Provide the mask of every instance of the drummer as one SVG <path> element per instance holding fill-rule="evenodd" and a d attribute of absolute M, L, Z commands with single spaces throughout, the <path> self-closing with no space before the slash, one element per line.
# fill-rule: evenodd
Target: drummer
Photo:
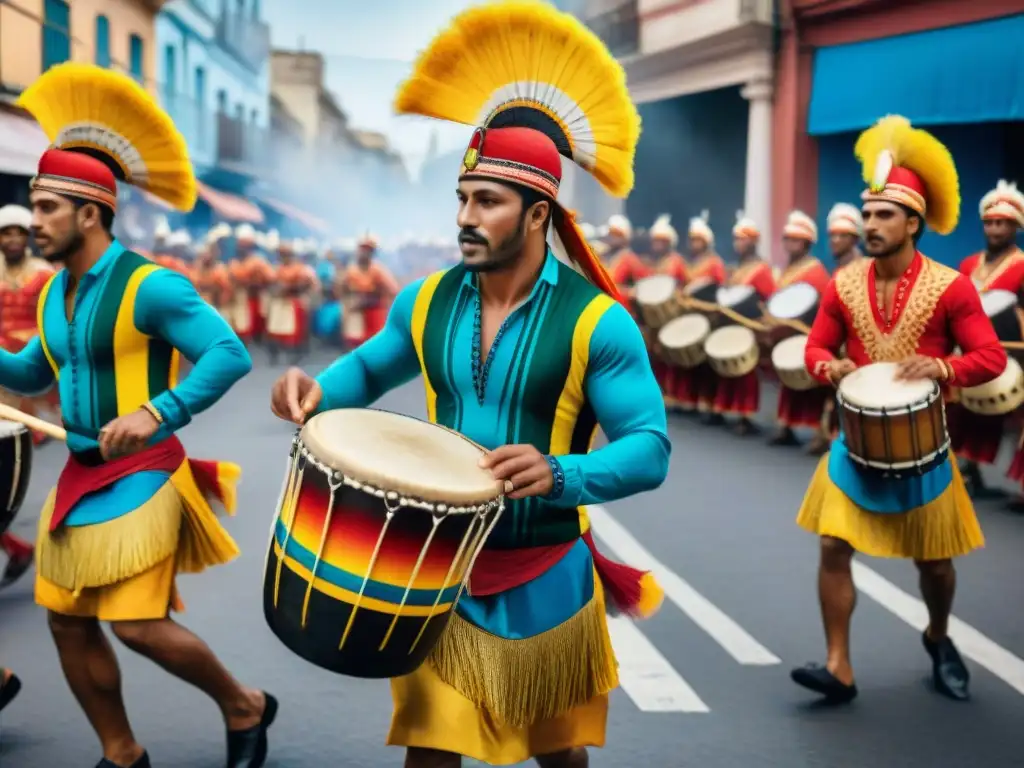
<path fill-rule="evenodd" d="M 649 231 L 649 238 L 652 262 L 656 273 L 671 276 L 681 288 L 687 283 L 687 267 L 685 259 L 677 250 L 679 238 L 677 231 L 672 225 L 670 216 L 666 214 L 656 220 Z M 678 405 L 674 396 L 675 385 L 674 376 L 675 368 L 655 354 L 652 357 L 652 366 L 661 387 L 666 406 L 674 410 Z"/>
<path fill-rule="evenodd" d="M 760 383 L 757 368 L 745 375 L 736 377 L 723 377 L 712 373 L 709 386 L 714 393 L 712 403 L 712 423 L 722 423 L 727 418 L 735 419 L 734 430 L 739 435 L 755 434 L 758 430 L 750 419 L 758 413 L 760 405 Z M 762 302 L 767 300 L 775 290 L 775 279 L 771 266 L 758 255 L 760 232 L 757 223 L 739 211 L 733 230 L 734 249 L 740 261 L 727 280 L 726 286 L 748 286 L 753 287 Z"/>
<path fill-rule="evenodd" d="M 607 223 L 607 233 L 605 238 L 608 248 L 604 258 L 609 274 L 623 296 L 631 299 L 637 281 L 654 274 L 653 268 L 632 249 L 633 229 L 631 222 L 622 214 L 615 214 L 610 217 Z"/>
<path fill-rule="evenodd" d="M 981 293 L 993 290 L 1003 290 L 1019 295 L 1024 283 L 1024 254 L 1016 243 L 1016 237 L 1024 222 L 1024 196 L 1013 184 L 1000 180 L 996 187 L 983 197 L 980 204 L 980 213 L 986 245 L 985 249 L 964 259 L 960 266 L 961 273 L 969 277 Z M 962 462 L 961 466 L 968 488 L 976 498 L 998 497 L 1000 492 L 985 485 L 980 466 L 994 464 L 1002 443 L 1006 421 L 1006 416 L 975 414 L 956 402 L 948 406 L 952 447 Z M 1009 478 L 1024 484 L 1024 443 L 1015 452 L 1008 473 Z"/>
<path fill-rule="evenodd" d="M 671 368 L 670 379 L 672 383 L 671 396 L 677 408 L 684 414 L 705 413 L 709 420 L 721 420 L 713 412 L 714 389 L 715 377 L 707 361 L 691 369 Z M 709 225 L 709 212 L 705 210 L 700 216 L 691 218 L 688 227 L 688 248 L 690 256 L 688 275 L 689 281 L 707 280 L 714 285 L 724 285 L 727 275 L 724 261 L 715 251 L 715 236 Z M 686 306 L 685 298 L 681 303 Z"/>
<path fill-rule="evenodd" d="M 819 456 L 827 450 L 829 439 L 826 435 L 823 420 L 826 404 L 832 396 L 831 387 L 820 387 L 800 391 L 781 386 L 778 399 L 777 416 L 779 431 L 770 441 L 772 445 L 785 446 L 799 444 L 794 430 L 798 428 L 808 428 L 814 430 L 814 434 L 808 446 L 808 452 Z M 813 219 L 802 211 L 796 210 L 790 213 L 783 230 L 782 243 L 788 255 L 788 262 L 782 271 L 778 283 L 779 289 L 801 282 L 809 284 L 820 295 L 824 293 L 830 279 L 828 272 L 821 262 L 811 254 L 811 249 L 817 243 L 818 229 Z"/>
<path fill-rule="evenodd" d="M 874 180 L 862 196 L 868 258 L 841 271 L 825 292 L 806 349 L 807 368 L 824 384 L 837 384 L 859 366 L 885 361 L 899 363 L 899 375 L 906 380 L 932 380 L 944 385 L 977 386 L 998 377 L 1006 367 L 1006 356 L 968 278 L 925 257 L 915 248 L 926 224 L 941 235 L 955 230 L 960 208 L 957 173 L 948 151 L 932 136 L 914 128 L 904 118 L 889 115 L 856 142 L 866 179 Z M 968 672 L 947 630 L 957 580 L 952 560 L 984 545 L 982 533 L 956 464 L 949 459 L 922 475 L 893 478 L 867 474 L 849 456 L 842 435 L 828 456 L 822 457 L 799 512 L 797 524 L 820 537 L 819 594 L 827 642 L 826 664 L 812 664 L 792 670 L 792 680 L 834 702 L 850 702 L 858 693 L 850 660 L 849 631 L 856 593 L 851 571 L 852 554 L 913 559 L 919 572 L 922 595 L 930 620 L 921 640 L 931 660 L 936 690 L 957 700 L 968 699 Z M 847 352 L 842 360 L 836 356 L 845 342 Z M 900 158 L 917 158 L 914 165 Z M 951 354 L 958 345 L 963 354 Z"/>

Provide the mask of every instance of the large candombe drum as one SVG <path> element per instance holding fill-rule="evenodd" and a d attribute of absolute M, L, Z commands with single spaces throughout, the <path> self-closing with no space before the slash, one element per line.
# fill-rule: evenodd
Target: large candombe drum
<path fill-rule="evenodd" d="M 711 330 L 711 324 L 707 317 L 701 314 L 692 313 L 683 315 L 670 321 L 658 331 L 658 338 L 661 348 L 661 355 L 664 360 L 683 369 L 694 369 L 706 360 L 706 354 L 704 350 L 704 343 Z"/>
<path fill-rule="evenodd" d="M 805 362 L 805 353 L 808 336 L 804 335 L 797 335 L 784 340 L 775 345 L 771 354 L 772 363 L 781 383 L 787 388 L 797 391 L 806 391 L 814 389 L 820 386 L 807 369 Z"/>
<path fill-rule="evenodd" d="M 674 278 L 668 275 L 654 275 L 638 280 L 635 287 L 635 299 L 640 315 L 647 327 L 657 330 L 668 322 L 682 313 L 682 309 L 677 298 L 678 283 Z"/>
<path fill-rule="evenodd" d="M 860 368 L 844 378 L 840 383 L 837 396 L 841 424 L 850 457 L 864 468 L 885 474 L 904 475 L 923 473 L 948 458 L 949 442 L 941 390 L 934 381 L 896 381 L 897 363 L 875 363 Z"/>
<path fill-rule="evenodd" d="M 14 519 L 24 500 L 31 476 L 32 469 L 33 449 L 31 434 L 27 428 L 21 424 L 13 421 L 0 420 L 0 533 L 5 532 Z"/>
<path fill-rule="evenodd" d="M 308 661 L 336 673 L 365 678 L 389 678 L 409 674 L 419 667 L 434 647 L 466 585 L 473 562 L 504 508 L 501 489 L 489 472 L 477 466 L 484 449 L 457 433 L 411 417 L 370 409 L 342 409 L 314 416 L 296 436 L 278 511 L 272 529 L 264 582 L 264 613 L 270 628 L 289 649 Z"/>
<path fill-rule="evenodd" d="M 1000 376 L 985 384 L 960 390 L 960 401 L 963 407 L 972 412 L 983 415 L 1004 415 L 1014 412 L 1024 401 L 1024 371 L 1016 359 L 1009 357 L 1005 369 Z"/>

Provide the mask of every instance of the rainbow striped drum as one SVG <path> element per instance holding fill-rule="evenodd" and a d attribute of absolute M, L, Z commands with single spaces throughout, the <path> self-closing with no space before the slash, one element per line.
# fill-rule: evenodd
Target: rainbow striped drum
<path fill-rule="evenodd" d="M 426 659 L 442 632 L 468 580 L 473 563 L 504 508 L 501 484 L 478 465 L 484 449 L 453 431 L 407 416 L 371 409 L 341 409 L 314 416 L 297 434 L 271 535 L 264 580 L 264 614 L 272 630 L 289 649 L 306 660 L 336 673 L 365 678 L 390 678 L 410 674 Z"/>

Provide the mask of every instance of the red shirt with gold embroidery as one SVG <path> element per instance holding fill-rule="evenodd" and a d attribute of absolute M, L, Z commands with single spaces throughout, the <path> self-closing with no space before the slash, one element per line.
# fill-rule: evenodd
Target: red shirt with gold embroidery
<path fill-rule="evenodd" d="M 978 386 L 1000 376 L 1007 363 L 1007 356 L 982 308 L 979 293 L 967 277 L 918 253 L 898 283 L 889 319 L 877 305 L 874 260 L 866 259 L 852 264 L 840 271 L 826 289 L 806 346 L 805 361 L 808 370 L 822 383 L 829 383 L 828 366 L 845 342 L 847 357 L 859 366 L 877 362 L 900 362 L 916 354 L 945 359 L 953 373 L 952 380 L 945 383 L 962 387 Z M 951 356 L 957 345 L 962 351 L 961 355 Z"/>
<path fill-rule="evenodd" d="M 770 265 L 763 261 L 757 260 L 742 264 L 733 272 L 728 281 L 729 286 L 749 285 L 754 288 L 762 300 L 766 300 L 775 292 L 776 286 L 773 271 Z"/>
<path fill-rule="evenodd" d="M 1005 290 L 1017 293 L 1024 283 L 1024 252 L 1016 248 L 1005 256 L 992 268 L 986 262 L 986 252 L 980 252 L 967 257 L 960 263 L 960 272 L 971 279 L 980 292 L 992 290 Z"/>
<path fill-rule="evenodd" d="M 658 265 L 658 272 L 672 277 L 681 284 L 686 284 L 688 277 L 688 272 L 685 260 L 679 253 L 673 251 L 662 258 Z"/>
<path fill-rule="evenodd" d="M 831 278 L 827 270 L 819 260 L 814 257 L 810 257 L 789 265 L 784 269 L 777 282 L 777 288 L 781 289 L 799 282 L 809 283 L 820 295 L 824 293 L 829 283 Z"/>
<path fill-rule="evenodd" d="M 717 253 L 707 253 L 696 260 L 689 270 L 689 280 L 708 279 L 719 285 L 725 284 L 728 280 L 728 276 L 724 261 Z"/>
<path fill-rule="evenodd" d="M 629 249 L 625 249 L 616 256 L 609 271 L 612 281 L 621 289 L 632 287 L 639 280 L 654 274 L 653 269 L 649 266 L 635 253 Z"/>

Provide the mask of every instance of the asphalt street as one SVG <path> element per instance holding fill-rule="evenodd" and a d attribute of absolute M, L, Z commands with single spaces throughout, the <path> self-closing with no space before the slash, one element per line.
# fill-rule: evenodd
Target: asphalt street
<path fill-rule="evenodd" d="M 859 603 L 852 640 L 861 698 L 842 710 L 821 707 L 788 680 L 789 667 L 822 658 L 823 644 L 815 589 L 816 541 L 792 522 L 815 462 L 797 449 L 767 447 L 764 437 L 743 438 L 681 418 L 672 419 L 673 460 L 669 479 L 658 491 L 592 511 L 595 528 L 609 553 L 656 570 L 668 594 L 664 607 L 653 619 L 637 624 L 616 620 L 612 626 L 624 685 L 613 696 L 607 747 L 592 754 L 592 766 L 624 768 L 756 768 L 920 768 L 1024 765 L 1024 517 L 992 502 L 979 507 L 988 547 L 961 562 L 954 631 L 973 673 L 973 700 L 965 705 L 947 701 L 930 690 L 929 665 L 919 637 L 924 618 L 912 565 L 896 561 L 862 561 L 858 566 Z M 335 677 L 293 656 L 265 627 L 261 605 L 262 574 L 269 530 L 285 468 L 291 429 L 273 418 L 268 409 L 269 384 L 280 371 L 261 361 L 249 377 L 181 434 L 192 456 L 235 460 L 244 467 L 239 514 L 228 523 L 243 551 L 236 563 L 179 581 L 187 609 L 179 619 L 206 639 L 239 678 L 274 693 L 283 705 L 271 735 L 271 766 L 286 768 L 400 766 L 402 754 L 384 745 L 391 709 L 387 683 Z M 42 611 L 33 604 L 30 576 L 0 593 L 0 663 L 17 671 L 24 683 L 23 693 L 4 713 L 0 733 L 0 768 L 85 768 L 99 759 L 95 739 L 63 681 Z M 200 693 L 171 678 L 146 660 L 118 647 L 133 724 L 157 768 L 218 768 L 223 765 L 224 735 L 218 712 Z M 36 514 L 65 457 L 63 445 L 50 444 L 39 451 L 29 494 L 13 531 L 33 537 Z M 422 386 L 418 381 L 389 395 L 382 406 L 423 416 Z"/>

